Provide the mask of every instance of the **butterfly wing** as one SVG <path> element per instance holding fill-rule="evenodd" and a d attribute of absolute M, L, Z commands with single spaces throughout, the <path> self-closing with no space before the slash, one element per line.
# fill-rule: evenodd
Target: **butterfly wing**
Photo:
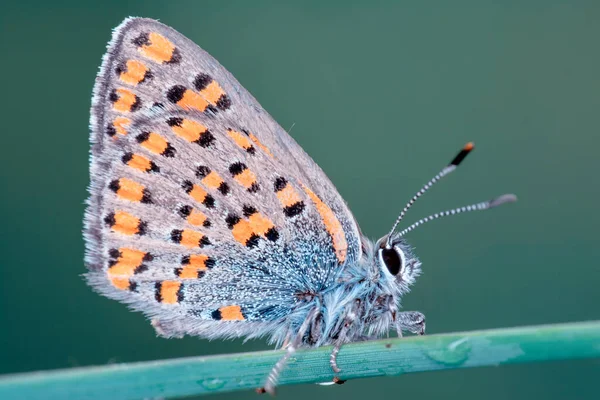
<path fill-rule="evenodd" d="M 358 259 L 360 252 L 358 227 L 340 195 L 319 167 L 236 80 L 218 62 L 192 42 L 174 30 L 153 20 L 133 18 L 125 20 L 115 31 L 95 84 L 91 119 L 92 141 L 90 197 L 85 217 L 88 275 L 89 283 L 106 296 L 120 300 L 154 318 L 157 330 L 167 335 L 194 334 L 211 337 L 262 335 L 276 326 L 273 322 L 282 321 L 298 301 L 298 293 L 319 291 L 331 284 L 341 266 Z"/>

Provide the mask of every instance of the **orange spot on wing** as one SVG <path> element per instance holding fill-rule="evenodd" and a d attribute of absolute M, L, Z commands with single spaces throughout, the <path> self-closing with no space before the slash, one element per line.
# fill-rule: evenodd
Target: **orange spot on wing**
<path fill-rule="evenodd" d="M 206 215 L 199 211 L 195 209 L 193 209 L 189 216 L 187 218 L 187 222 L 193 225 L 198 226 L 202 226 L 207 219 Z"/>
<path fill-rule="evenodd" d="M 269 219 L 258 213 L 256 213 L 251 215 L 248 219 L 250 226 L 254 233 L 259 235 L 264 236 L 266 232 L 274 226 L 274 225 Z"/>
<path fill-rule="evenodd" d="M 137 264 L 137 265 L 141 264 L 142 261 L 144 257 L 147 253 L 144 252 L 139 250 L 127 248 L 119 248 L 120 255 L 119 260 L 125 261 Z"/>
<path fill-rule="evenodd" d="M 342 226 L 341 224 L 331 209 L 314 193 L 308 188 L 304 186 L 304 189 L 314 203 L 318 212 L 319 213 L 326 228 L 331 237 L 332 237 L 333 245 L 337 258 L 340 263 L 344 263 L 347 253 L 348 246 Z"/>
<path fill-rule="evenodd" d="M 240 174 L 236 175 L 235 176 L 236 181 L 242 185 L 247 188 L 251 188 L 252 184 L 256 183 L 256 178 L 252 171 L 248 170 L 250 169 L 244 169 Z"/>
<path fill-rule="evenodd" d="M 208 103 L 202 96 L 197 93 L 189 89 L 185 91 L 183 96 L 177 103 L 180 107 L 188 109 L 195 109 L 202 112 L 208 107 Z"/>
<path fill-rule="evenodd" d="M 241 307 L 237 305 L 230 305 L 232 306 L 227 306 L 219 308 L 219 310 L 221 314 L 222 320 L 227 321 L 241 320 L 245 320 L 245 318 L 242 313 L 241 311 Z"/>
<path fill-rule="evenodd" d="M 150 160 L 140 155 L 136 154 L 134 154 L 127 164 L 129 166 L 140 171 L 145 172 L 149 171 L 151 169 L 152 165 Z"/>
<path fill-rule="evenodd" d="M 195 121 L 187 119 L 183 119 L 180 125 L 176 125 L 172 126 L 173 132 L 178 136 L 190 142 L 194 142 L 200 138 L 201 134 L 207 131 L 207 128 L 203 125 Z"/>
<path fill-rule="evenodd" d="M 174 304 L 178 302 L 178 292 L 181 286 L 181 283 L 176 281 L 165 281 L 161 283 L 160 295 L 163 303 L 170 304 Z"/>
<path fill-rule="evenodd" d="M 123 117 L 118 117 L 114 119 L 113 124 L 114 127 L 117 133 L 122 135 L 126 135 L 127 133 L 125 126 L 128 126 L 131 122 L 131 120 L 127 118 Z"/>
<path fill-rule="evenodd" d="M 291 206 L 301 201 L 301 199 L 299 195 L 293 187 L 288 183 L 283 189 L 276 193 L 276 195 L 282 205 L 285 207 Z"/>
<path fill-rule="evenodd" d="M 138 49 L 142 52 L 142 54 L 156 62 L 161 63 L 171 61 L 175 47 L 171 42 L 161 35 L 155 32 L 151 32 L 148 37 L 151 44 L 142 46 Z"/>
<path fill-rule="evenodd" d="M 270 219 L 259 213 L 254 213 L 246 219 L 240 219 L 232 228 L 232 234 L 235 240 L 244 245 L 246 245 L 247 241 L 253 236 L 265 236 L 270 229 L 274 227 L 274 225 Z"/>
<path fill-rule="evenodd" d="M 180 244 L 189 248 L 198 247 L 200 243 L 200 240 L 205 236 L 201 233 L 196 231 L 186 229 L 182 231 L 181 239 Z"/>
<path fill-rule="evenodd" d="M 121 198 L 127 200 L 136 202 L 140 202 L 144 195 L 144 186 L 130 179 L 126 178 L 120 178 L 119 181 L 119 189 L 116 194 Z"/>
<path fill-rule="evenodd" d="M 246 150 L 252 146 L 251 142 L 250 141 L 246 136 L 239 132 L 231 129 L 228 129 L 228 134 L 234 141 L 238 146 Z"/>
<path fill-rule="evenodd" d="M 215 172 L 211 171 L 207 176 L 202 179 L 202 183 L 206 186 L 211 189 L 217 189 L 223 182 L 222 178 Z"/>
<path fill-rule="evenodd" d="M 121 255 L 120 256 L 117 261 L 118 262 L 108 269 L 108 274 L 111 276 L 122 276 L 129 277 L 133 275 L 136 268 L 140 266 L 146 253 L 138 250 L 126 248 L 120 248 L 119 251 Z"/>
<path fill-rule="evenodd" d="M 113 110 L 120 112 L 129 112 L 136 101 L 136 97 L 134 93 L 130 91 L 125 89 L 120 88 L 116 90 L 118 95 L 118 99 L 113 103 Z"/>
<path fill-rule="evenodd" d="M 207 269 L 206 262 L 209 257 L 203 254 L 189 256 L 189 263 L 183 266 L 178 276 L 183 279 L 198 279 L 198 271 L 206 271 Z"/>
<path fill-rule="evenodd" d="M 114 231 L 129 235 L 137 234 L 139 230 L 140 219 L 126 212 L 122 211 L 117 211 L 114 216 L 115 224 L 111 227 Z"/>
<path fill-rule="evenodd" d="M 251 237 L 254 233 L 254 230 L 251 225 L 249 221 L 245 220 L 240 220 L 232 229 L 232 234 L 235 240 L 244 245 L 246 245 L 246 243 Z"/>
<path fill-rule="evenodd" d="M 201 270 L 206 270 L 206 261 L 210 258 L 206 255 L 202 254 L 195 254 L 189 256 L 189 265 Z"/>
<path fill-rule="evenodd" d="M 181 271 L 178 276 L 182 279 L 197 279 L 198 277 L 198 269 L 190 266 L 186 266 L 181 269 Z"/>
<path fill-rule="evenodd" d="M 119 77 L 125 83 L 135 86 L 143 80 L 148 69 L 145 65 L 140 62 L 136 60 L 128 60 L 126 63 L 127 70 L 121 73 Z"/>
<path fill-rule="evenodd" d="M 202 203 L 205 199 L 207 195 L 207 193 L 204 189 L 199 186 L 194 184 L 192 189 L 189 193 L 190 196 L 195 200 L 200 203 Z"/>
<path fill-rule="evenodd" d="M 111 284 L 116 288 L 122 290 L 128 290 L 130 286 L 130 282 L 128 278 L 115 277 L 111 278 L 110 277 Z"/>
<path fill-rule="evenodd" d="M 153 132 L 149 134 L 147 141 L 142 142 L 142 146 L 148 150 L 156 154 L 161 154 L 167 149 L 168 145 L 167 140 L 160 135 Z"/>
<path fill-rule="evenodd" d="M 258 138 L 251 133 L 250 132 L 249 136 L 252 141 L 262 150 L 271 157 L 273 157 L 272 153 L 270 152 L 268 148 L 263 145 L 258 139 Z"/>
<path fill-rule="evenodd" d="M 221 96 L 225 94 L 223 90 L 217 82 L 213 80 L 207 87 L 203 89 L 200 93 L 207 101 L 214 105 L 215 105 Z"/>

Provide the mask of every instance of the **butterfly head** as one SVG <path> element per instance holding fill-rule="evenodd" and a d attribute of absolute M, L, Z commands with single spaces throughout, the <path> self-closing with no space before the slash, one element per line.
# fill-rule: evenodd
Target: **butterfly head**
<path fill-rule="evenodd" d="M 380 271 L 380 276 L 384 277 L 388 280 L 394 282 L 402 293 L 407 290 L 409 286 L 413 284 L 420 273 L 420 268 L 421 264 L 412 251 L 411 247 L 404 239 L 397 237 L 390 240 L 389 247 L 387 244 L 387 236 L 380 239 L 376 244 L 374 250 L 375 254 L 374 257 Z"/>

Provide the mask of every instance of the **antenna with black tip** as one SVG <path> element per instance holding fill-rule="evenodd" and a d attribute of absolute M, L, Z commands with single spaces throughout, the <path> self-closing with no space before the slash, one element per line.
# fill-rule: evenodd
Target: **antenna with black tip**
<path fill-rule="evenodd" d="M 392 236 L 397 227 L 413 204 L 436 183 L 442 178 L 455 170 L 456 168 L 474 148 L 474 144 L 470 142 L 465 145 L 449 164 L 445 167 L 437 174 L 415 194 L 405 206 L 394 223 L 392 228 L 387 236 L 386 243 L 386 248 L 390 249 Z M 515 202 L 517 199 L 514 194 L 505 194 L 489 201 L 484 202 L 436 213 L 420 220 L 400 232 L 398 235 L 400 237 L 411 231 L 420 225 L 432 220 L 447 216 L 465 212 L 486 210 L 510 202 Z"/>

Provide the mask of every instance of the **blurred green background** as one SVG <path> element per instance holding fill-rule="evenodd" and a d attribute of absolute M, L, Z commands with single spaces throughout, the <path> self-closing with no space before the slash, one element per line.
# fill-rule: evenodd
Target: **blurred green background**
<path fill-rule="evenodd" d="M 600 270 L 597 259 L 599 182 L 597 175 L 600 116 L 600 3 L 596 1 L 511 1 L 401 2 L 391 1 L 282 3 L 278 2 L 138 1 L 12 1 L 0 4 L 0 98 L 2 166 L 0 170 L 0 257 L 0 373 L 5 373 L 266 349 L 264 342 L 159 339 L 143 316 L 92 292 L 83 281 L 82 217 L 88 181 L 88 124 L 91 89 L 112 28 L 131 15 L 156 18 L 182 32 L 216 57 L 286 129 L 295 124 L 291 134 L 327 173 L 351 207 L 364 233 L 376 239 L 385 233 L 408 198 L 471 139 L 478 148 L 454 175 L 436 187 L 411 210 L 406 223 L 435 211 L 514 192 L 521 200 L 516 204 L 432 223 L 408 236 L 423 262 L 424 274 L 404 301 L 405 308 L 426 313 L 429 333 L 600 319 Z M 589 399 L 598 397 L 599 359 L 432 373 L 353 381 L 341 387 L 295 386 L 279 388 L 281 399 L 342 397 L 348 400 L 370 397 L 492 399 Z M 257 398 L 250 392 L 215 396 L 222 399 Z"/>

